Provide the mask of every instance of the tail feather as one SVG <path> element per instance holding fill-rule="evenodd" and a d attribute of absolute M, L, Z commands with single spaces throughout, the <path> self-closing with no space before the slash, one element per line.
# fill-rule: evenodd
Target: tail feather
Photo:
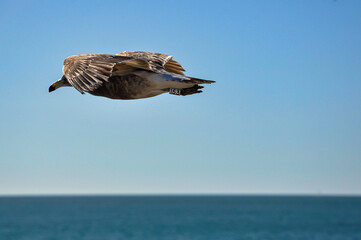
<path fill-rule="evenodd" d="M 191 79 L 187 81 L 190 81 L 188 82 L 199 84 L 208 84 L 215 83 L 215 81 L 210 80 L 206 80 L 192 77 L 188 77 Z"/>

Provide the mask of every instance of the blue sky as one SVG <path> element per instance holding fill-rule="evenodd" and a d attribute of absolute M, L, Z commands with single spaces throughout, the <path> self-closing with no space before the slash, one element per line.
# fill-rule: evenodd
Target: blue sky
<path fill-rule="evenodd" d="M 256 193 L 361 194 L 361 15 L 361 1 L 99 1 L 0 1 L 0 71 L 1 75 L 0 104 L 0 194 L 66 194 L 106 193 L 110 194 L 147 193 Z M 206 87 L 204 93 L 185 97 L 181 97 L 165 94 L 154 98 L 132 101 L 120 101 L 80 94 L 73 88 L 63 88 L 49 94 L 48 89 L 50 84 L 62 76 L 62 60 L 71 55 L 85 53 L 115 53 L 128 50 L 152 51 L 170 54 L 184 66 L 188 75 L 218 81 Z"/>

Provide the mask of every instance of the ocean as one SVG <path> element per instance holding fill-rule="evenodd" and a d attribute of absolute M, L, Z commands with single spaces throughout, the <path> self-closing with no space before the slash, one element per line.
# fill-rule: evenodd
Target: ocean
<path fill-rule="evenodd" d="M 328 240 L 361 239 L 361 197 L 261 196 L 51 196 L 49 197 L 0 197 L 0 240 L 87 240 L 150 239 L 200 239 L 205 240 L 226 239 L 305 240 L 311 239 Z"/>

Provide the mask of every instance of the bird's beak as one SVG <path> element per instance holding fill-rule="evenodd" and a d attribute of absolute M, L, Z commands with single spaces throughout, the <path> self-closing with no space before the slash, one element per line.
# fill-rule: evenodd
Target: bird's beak
<path fill-rule="evenodd" d="M 49 93 L 55 90 L 63 85 L 62 83 L 62 79 L 61 79 L 57 81 L 52 84 L 49 88 Z"/>
<path fill-rule="evenodd" d="M 55 90 L 56 89 L 53 85 L 55 84 L 52 84 L 49 88 L 49 93 Z"/>

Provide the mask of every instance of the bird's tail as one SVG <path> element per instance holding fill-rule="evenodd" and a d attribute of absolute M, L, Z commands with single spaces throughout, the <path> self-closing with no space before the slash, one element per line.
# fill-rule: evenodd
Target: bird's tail
<path fill-rule="evenodd" d="M 208 84 L 215 83 L 215 81 L 210 80 L 206 80 L 197 78 L 189 77 L 191 79 L 187 81 L 190 81 L 188 82 L 199 84 Z"/>

